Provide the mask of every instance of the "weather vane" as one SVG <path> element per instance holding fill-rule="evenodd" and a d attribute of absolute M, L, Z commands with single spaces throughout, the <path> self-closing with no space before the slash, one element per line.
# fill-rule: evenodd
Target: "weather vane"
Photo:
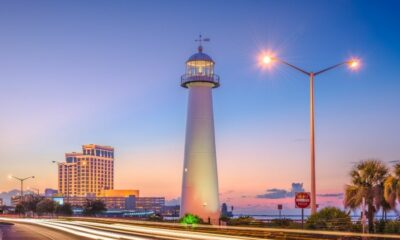
<path fill-rule="evenodd" d="M 204 42 L 209 42 L 210 40 L 210 38 L 203 38 L 201 34 L 199 34 L 199 38 L 194 41 L 199 42 L 199 46 L 198 48 L 199 52 L 202 52 L 203 49 L 202 44 Z"/>

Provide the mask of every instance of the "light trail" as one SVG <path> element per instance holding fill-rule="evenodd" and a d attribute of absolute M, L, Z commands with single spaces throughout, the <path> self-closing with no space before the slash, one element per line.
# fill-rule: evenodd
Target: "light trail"
<path fill-rule="evenodd" d="M 79 221 L 69 222 L 65 224 L 68 224 L 82 226 L 87 226 L 98 227 L 102 229 L 109 229 L 130 231 L 131 233 L 148 234 L 151 236 L 155 236 L 165 238 L 182 239 L 205 240 L 245 240 L 243 239 L 251 240 L 255 240 L 266 239 L 264 238 L 257 238 L 234 236 L 228 236 L 209 233 L 197 232 L 192 232 L 177 230 L 147 227 L 129 225 L 121 224 L 109 224 L 89 222 Z"/>
<path fill-rule="evenodd" d="M 271 233 L 286 233 L 299 234 L 322 235 L 329 236 L 346 237 L 377 238 L 381 238 L 400 239 L 400 235 L 390 234 L 361 233 L 353 232 L 330 231 L 328 230 L 313 230 L 295 229 L 279 228 L 257 227 L 230 226 L 207 225 L 197 225 L 195 229 L 201 229 L 205 231 L 210 230 L 229 230 L 243 233 L 244 232 L 252 233 L 250 232 Z M 135 220 L 115 219 L 102 218 L 78 217 L 71 217 L 70 220 L 104 221 L 117 223 L 126 223 L 126 226 L 135 226 L 131 224 L 137 224 L 141 226 L 145 226 L 151 228 L 159 229 L 158 226 L 176 228 L 182 228 L 182 225 L 178 223 L 154 222 L 139 221 Z"/>
<path fill-rule="evenodd" d="M 51 219 L 18 219 L 0 218 L 0 220 L 10 221 L 40 225 L 41 226 L 55 229 L 76 235 L 93 239 L 106 240 L 126 239 L 133 240 L 139 240 L 164 239 L 181 240 L 179 239 L 194 240 L 246 240 L 244 239 L 253 240 L 261 240 L 261 238 L 254 238 L 234 236 L 227 236 L 209 233 L 189 232 L 180 230 L 162 229 L 156 229 L 158 228 L 136 226 L 120 224 L 109 224 L 79 221 L 66 221 Z M 147 235 L 146 237 L 131 236 L 136 234 L 137 235 Z"/>
<path fill-rule="evenodd" d="M 125 221 L 120 221 L 108 219 L 96 219 L 99 221 L 108 221 L 105 223 L 93 222 L 95 219 L 87 220 L 75 218 L 71 221 L 55 219 L 20 219 L 0 218 L 0 221 L 13 221 L 17 222 L 35 224 L 80 236 L 92 239 L 109 240 L 121 239 L 138 240 L 163 239 L 172 240 L 178 240 L 182 239 L 189 240 L 242 240 L 246 239 L 255 240 L 261 240 L 267 234 L 275 233 L 279 235 L 286 234 L 299 237 L 306 234 L 308 239 L 317 238 L 324 236 L 330 237 L 334 236 L 341 237 L 355 237 L 396 239 L 400 239 L 400 235 L 388 234 L 364 234 L 348 232 L 320 231 L 315 231 L 295 229 L 260 228 L 254 227 L 236 227 L 200 226 L 195 229 L 200 229 L 203 231 L 212 231 L 225 230 L 226 235 L 217 233 L 205 232 L 188 231 L 184 229 L 180 230 L 176 229 L 179 225 L 175 225 L 153 223 L 153 225 L 146 222 L 139 226 L 128 224 L 133 222 Z M 255 237 L 244 237 L 244 235 L 254 235 L 257 231 L 261 238 Z M 230 231 L 228 236 L 227 230 Z M 173 226 L 175 229 L 171 229 Z"/>

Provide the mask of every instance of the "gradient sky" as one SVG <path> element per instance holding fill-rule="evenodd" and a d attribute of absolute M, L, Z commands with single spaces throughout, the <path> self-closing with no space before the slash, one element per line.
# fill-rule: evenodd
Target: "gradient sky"
<path fill-rule="evenodd" d="M 288 208 L 293 207 L 292 199 L 256 199 L 256 195 L 263 194 L 267 189 L 276 188 L 289 190 L 292 182 L 303 182 L 305 189 L 309 191 L 309 85 L 306 77 L 283 66 L 275 66 L 269 71 L 262 71 L 256 66 L 259 52 L 270 49 L 283 59 L 309 70 L 317 70 L 356 56 L 363 60 L 362 68 L 358 73 L 342 68 L 320 76 L 316 80 L 317 189 L 320 193 L 340 193 L 348 179 L 348 174 L 353 162 L 368 158 L 378 158 L 386 162 L 400 158 L 399 146 L 400 134 L 400 21 L 398 15 L 400 3 L 396 1 L 235 1 L 0 1 L 0 165 L 0 192 L 19 187 L 18 183 L 7 179 L 8 174 L 23 176 L 35 175 L 37 179 L 27 182 L 26 187 L 56 187 L 56 167 L 51 160 L 63 161 L 65 152 L 79 151 L 82 144 L 94 143 L 114 146 L 116 151 L 115 188 L 139 188 L 143 196 L 166 196 L 169 200 L 180 196 L 187 100 L 187 91 L 179 86 L 180 77 L 184 72 L 186 59 L 196 51 L 195 39 L 200 32 L 212 40 L 205 45 L 205 51 L 216 60 L 216 71 L 221 77 L 221 88 L 214 90 L 214 107 L 221 200 L 233 204 L 242 212 L 264 211 L 284 201 Z M 322 199 L 326 204 L 340 204 L 342 200 L 337 198 Z"/>

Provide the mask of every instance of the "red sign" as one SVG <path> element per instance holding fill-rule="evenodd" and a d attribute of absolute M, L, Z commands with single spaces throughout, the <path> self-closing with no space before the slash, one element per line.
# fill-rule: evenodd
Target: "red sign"
<path fill-rule="evenodd" d="M 306 192 L 299 192 L 295 193 L 295 207 L 298 208 L 309 208 L 311 200 L 310 193 Z"/>

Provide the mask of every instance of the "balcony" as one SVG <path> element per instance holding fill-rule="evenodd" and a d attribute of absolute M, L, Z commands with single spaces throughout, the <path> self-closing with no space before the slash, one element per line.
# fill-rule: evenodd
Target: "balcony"
<path fill-rule="evenodd" d="M 215 74 L 201 75 L 195 75 L 185 74 L 181 76 L 181 86 L 187 88 L 188 88 L 188 84 L 196 82 L 200 82 L 211 83 L 213 84 L 213 88 L 215 88 L 219 87 L 220 83 L 219 82 L 219 76 Z"/>

